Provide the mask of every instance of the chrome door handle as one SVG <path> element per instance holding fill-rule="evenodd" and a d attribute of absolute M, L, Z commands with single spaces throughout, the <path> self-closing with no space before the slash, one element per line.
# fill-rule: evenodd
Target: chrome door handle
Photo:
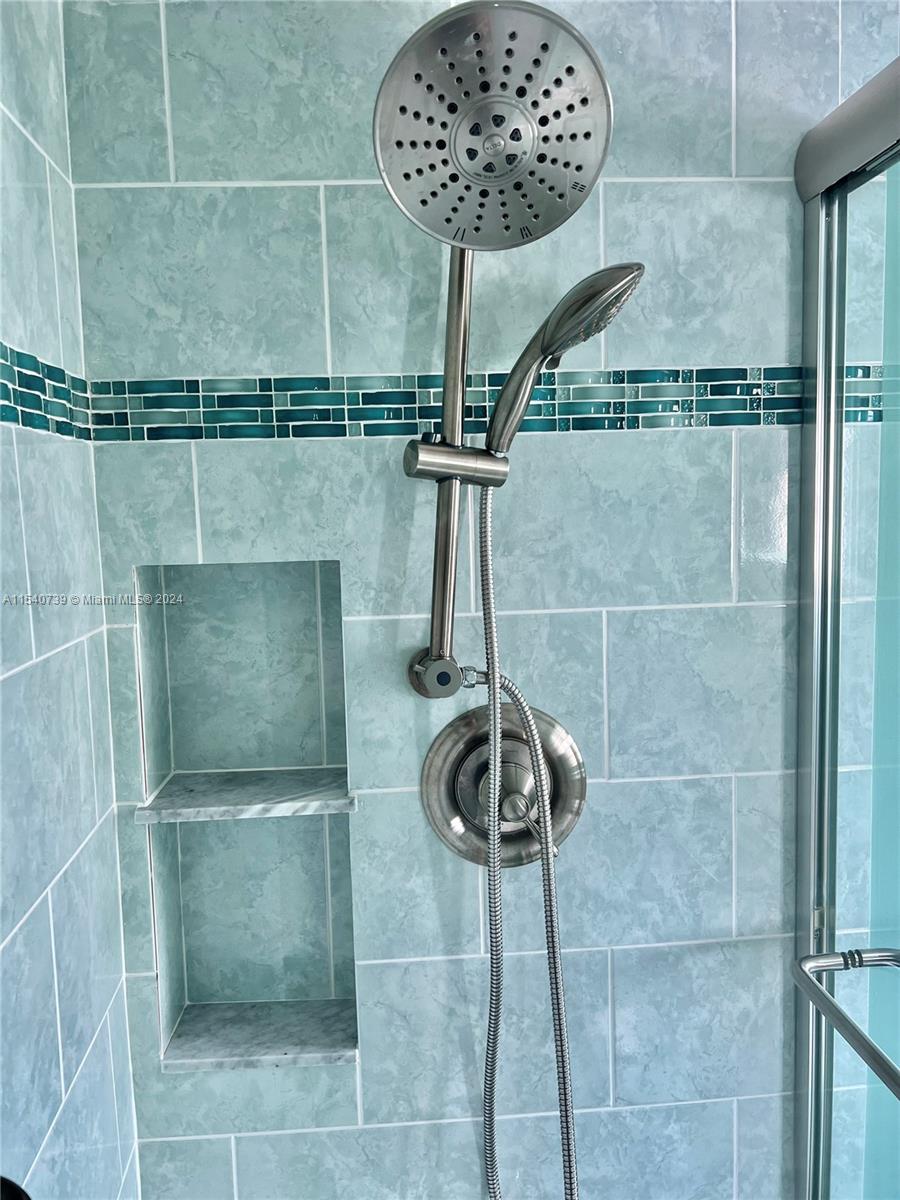
<path fill-rule="evenodd" d="M 805 956 L 792 963 L 791 971 L 795 982 L 811 1002 L 842 1036 L 860 1057 L 896 1097 L 900 1100 L 900 1068 L 865 1034 L 815 976 L 819 973 L 882 966 L 900 967 L 900 949 L 884 948 L 867 949 Z"/>

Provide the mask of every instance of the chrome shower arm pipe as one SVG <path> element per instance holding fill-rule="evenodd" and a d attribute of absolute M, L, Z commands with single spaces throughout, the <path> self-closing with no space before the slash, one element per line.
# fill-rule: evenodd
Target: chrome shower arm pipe
<path fill-rule="evenodd" d="M 442 441 L 451 446 L 461 446 L 463 441 L 464 411 L 470 325 L 474 251 L 454 246 L 451 250 L 449 269 L 444 361 L 444 381 L 442 397 Z"/>

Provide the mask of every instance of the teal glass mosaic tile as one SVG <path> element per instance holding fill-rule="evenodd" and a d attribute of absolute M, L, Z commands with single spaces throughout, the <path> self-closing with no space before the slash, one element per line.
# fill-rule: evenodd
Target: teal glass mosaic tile
<path fill-rule="evenodd" d="M 329 376 L 309 375 L 87 381 L 0 342 L 0 421 L 97 442 L 233 439 L 417 436 L 440 431 L 442 374 Z M 521 428 L 524 433 L 759 426 L 798 424 L 802 421 L 802 370 L 798 367 L 744 366 L 740 367 L 557 371 L 542 373 Z M 884 390 L 893 386 L 881 364 L 855 364 L 845 367 L 846 422 L 881 422 Z M 483 435 L 506 375 L 494 372 L 468 375 L 464 416 L 467 435 Z"/>

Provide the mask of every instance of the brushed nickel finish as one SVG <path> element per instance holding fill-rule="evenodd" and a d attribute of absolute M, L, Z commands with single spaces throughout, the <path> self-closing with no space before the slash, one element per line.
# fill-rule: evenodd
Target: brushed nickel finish
<path fill-rule="evenodd" d="M 406 445 L 403 462 L 405 474 L 411 478 L 423 478 L 438 481 L 449 478 L 458 478 L 464 483 L 476 486 L 502 486 L 509 474 L 509 460 L 483 449 L 471 447 L 454 447 L 442 442 L 435 443 L 413 440 Z"/>
<path fill-rule="evenodd" d="M 379 172 L 397 205 L 425 232 L 451 245 L 482 250 L 498 250 L 525 244 L 552 232 L 581 206 L 595 183 L 607 154 L 612 129 L 612 102 L 601 63 L 591 46 L 561 16 L 523 0 L 478 1 L 449 8 L 418 30 L 399 51 L 384 77 L 375 106 L 374 141 Z"/>
<path fill-rule="evenodd" d="M 434 831 L 450 849 L 470 861 L 486 866 L 488 815 L 487 775 L 489 751 L 488 707 L 482 705 L 455 718 L 436 737 L 427 754 L 421 775 L 421 800 Z M 523 865 L 539 859 L 536 799 L 529 749 L 513 705 L 503 704 L 503 795 L 501 805 L 501 859 L 504 867 Z M 586 795 L 586 773 L 581 755 L 571 735 L 551 716 L 534 708 L 548 772 L 554 843 L 557 848 L 571 832 L 582 812 Z"/>

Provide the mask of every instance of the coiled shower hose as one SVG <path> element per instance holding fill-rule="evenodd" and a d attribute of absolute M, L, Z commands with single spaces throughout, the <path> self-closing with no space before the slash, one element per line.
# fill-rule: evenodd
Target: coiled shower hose
<path fill-rule="evenodd" d="M 489 719 L 488 908 L 489 912 L 489 1007 L 485 1059 L 483 1111 L 485 1172 L 490 1200 L 502 1200 L 496 1144 L 496 1087 L 503 989 L 503 951 L 501 867 L 502 712 L 501 693 L 505 693 L 515 707 L 528 744 L 536 790 L 540 836 L 544 914 L 559 1101 L 564 1191 L 564 1200 L 578 1200 L 574 1113 L 563 978 L 559 939 L 558 916 L 550 802 L 542 745 L 533 715 L 521 691 L 500 671 L 493 578 L 492 545 L 492 487 L 483 487 L 480 498 L 480 567 L 487 675 Z"/>

